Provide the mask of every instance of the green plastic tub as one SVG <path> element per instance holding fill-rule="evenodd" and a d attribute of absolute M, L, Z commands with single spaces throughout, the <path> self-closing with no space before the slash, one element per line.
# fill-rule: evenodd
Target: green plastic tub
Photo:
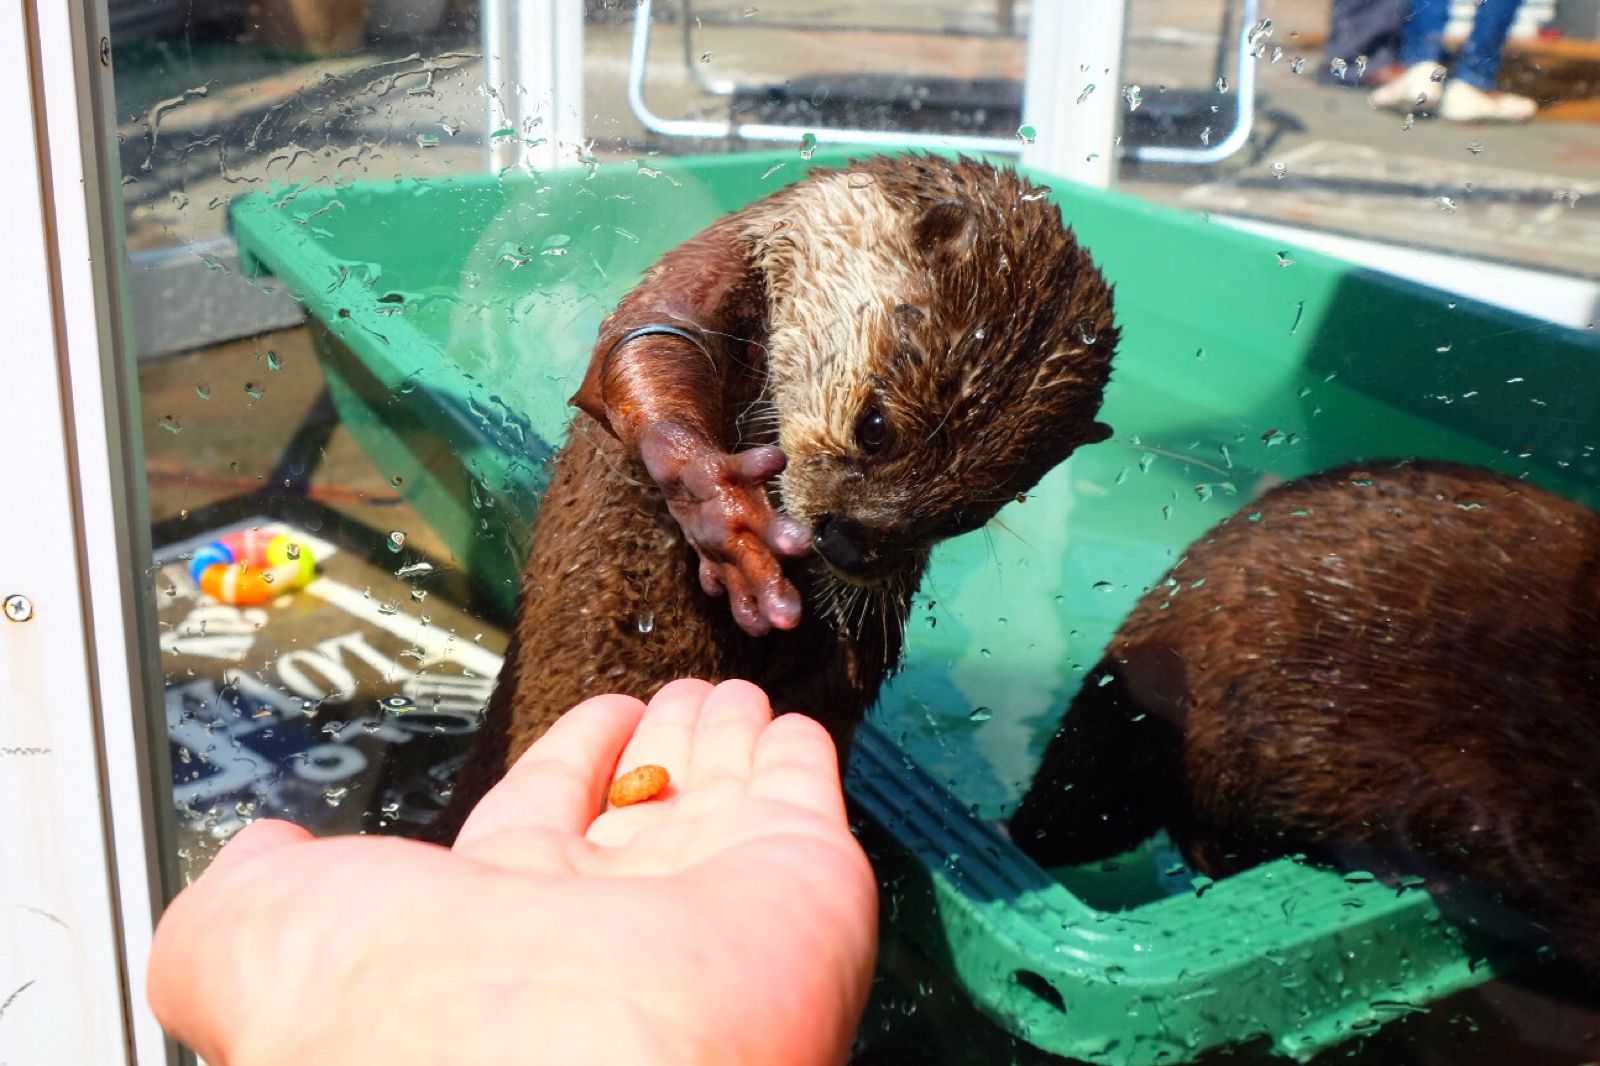
<path fill-rule="evenodd" d="M 1078 188 L 1040 176 L 1111 280 L 1125 336 L 1103 413 L 1115 439 L 1083 450 L 989 528 L 941 547 L 916 604 L 904 670 L 885 691 L 858 748 L 848 787 L 874 838 L 893 927 L 945 966 L 984 1014 L 1038 1048 L 1094 1063 L 1188 1062 L 1211 1049 L 1250 1041 L 1301 1059 L 1488 978 L 1502 963 L 1439 914 L 1427 894 L 1281 860 L 1212 885 L 1193 876 L 1161 837 L 1112 863 L 1050 872 L 1031 864 L 994 826 L 1018 799 L 1061 713 L 1123 616 L 1196 536 L 1246 503 L 1265 477 L 1289 478 L 1349 460 L 1405 455 L 1450 458 L 1518 473 L 1593 505 L 1600 480 L 1600 339 L 1524 319 L 1116 194 Z M 820 152 L 807 163 L 791 152 L 647 161 L 517 178 L 489 176 L 291 189 L 238 201 L 232 215 L 247 267 L 286 280 L 315 321 L 331 392 L 354 435 L 504 606 L 512 603 L 529 522 L 601 318 L 659 254 L 721 214 L 842 156 Z"/>

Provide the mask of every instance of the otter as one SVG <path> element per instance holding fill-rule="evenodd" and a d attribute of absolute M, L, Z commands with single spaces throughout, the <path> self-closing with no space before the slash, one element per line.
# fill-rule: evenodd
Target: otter
<path fill-rule="evenodd" d="M 972 160 L 913 155 L 863 159 L 809 176 L 725 217 L 665 255 L 603 323 L 574 406 L 578 408 L 537 516 L 506 660 L 477 741 L 430 836 L 449 841 L 476 800 L 560 715 L 587 696 L 616 691 L 646 698 L 674 677 L 746 678 L 766 689 L 777 712 L 805 711 L 827 727 L 844 757 L 856 726 L 899 661 L 909 607 L 935 542 L 979 528 L 1076 449 L 1111 434 L 1096 418 L 1118 337 L 1109 286 L 1042 189 L 1015 172 Z"/>
<path fill-rule="evenodd" d="M 1071 705 L 1009 827 L 1014 842 L 1044 865 L 1072 865 L 1116 855 L 1165 826 L 1194 868 L 1216 878 L 1277 856 L 1297 855 L 1390 878 L 1420 876 L 1443 903 L 1488 918 L 1501 936 L 1547 935 L 1583 970 L 1600 973 L 1600 854 L 1593 845 L 1600 828 L 1600 516 L 1561 496 L 1482 469 L 1418 461 L 1340 468 L 1277 487 L 1209 533 L 1140 601 Z"/>

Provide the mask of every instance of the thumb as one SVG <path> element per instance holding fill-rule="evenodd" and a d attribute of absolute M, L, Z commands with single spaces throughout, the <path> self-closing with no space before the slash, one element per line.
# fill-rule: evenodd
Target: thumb
<path fill-rule="evenodd" d="M 228 1012 L 232 992 L 217 993 L 231 982 L 215 980 L 219 966 L 224 970 L 232 960 L 225 940 L 242 933 L 231 912 L 239 897 L 227 874 L 254 858 L 313 840 L 311 834 L 294 824 L 266 818 L 244 827 L 224 846 L 201 877 L 174 897 L 156 927 L 147 968 L 147 997 L 154 1014 L 168 1032 L 200 1053 L 205 1061 L 225 1061 L 215 1040 L 215 1018 Z"/>
<path fill-rule="evenodd" d="M 213 859 L 203 877 L 216 874 L 269 851 L 314 839 L 311 833 L 297 825 L 280 819 L 261 819 L 247 825 L 236 833 Z"/>

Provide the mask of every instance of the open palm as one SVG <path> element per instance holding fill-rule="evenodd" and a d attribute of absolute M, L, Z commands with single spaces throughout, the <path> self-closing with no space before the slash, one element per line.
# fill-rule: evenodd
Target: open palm
<path fill-rule="evenodd" d="M 363 837 L 316 840 L 285 822 L 258 822 L 228 845 L 205 876 L 173 903 L 159 928 L 151 965 L 151 1002 L 168 1029 L 220 1066 L 270 1062 L 411 1063 L 821 1063 L 842 1061 L 866 999 L 875 945 L 875 886 L 868 863 L 847 829 L 834 747 L 821 726 L 798 715 L 773 720 L 765 696 L 750 684 L 681 681 L 664 688 L 648 706 L 617 695 L 590 700 L 564 717 L 478 805 L 451 850 L 409 841 Z M 673 782 L 650 803 L 599 813 L 613 776 L 648 762 L 667 766 Z"/>

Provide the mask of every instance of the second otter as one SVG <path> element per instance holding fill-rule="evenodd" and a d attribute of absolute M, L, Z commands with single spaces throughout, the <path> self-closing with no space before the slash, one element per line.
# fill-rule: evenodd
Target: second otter
<path fill-rule="evenodd" d="M 843 750 L 900 655 L 906 614 L 935 542 L 979 527 L 1077 448 L 1110 435 L 1095 419 L 1117 341 L 1110 289 L 1046 195 L 1014 172 L 967 160 L 907 156 L 871 159 L 820 172 L 720 220 L 664 257 L 603 324 L 569 437 L 536 521 L 518 612 L 501 679 L 455 796 L 430 835 L 451 840 L 468 808 L 559 715 L 585 697 L 614 690 L 645 697 L 676 676 L 750 679 L 768 690 L 778 711 L 802 710 L 822 720 Z"/>
<path fill-rule="evenodd" d="M 1073 865 L 1119 854 L 1165 826 L 1197 869 L 1217 877 L 1270 858 L 1297 853 L 1379 874 L 1419 876 L 1449 897 L 1488 900 L 1554 932 L 1560 949 L 1600 975 L 1600 857 L 1592 844 L 1600 827 L 1600 515 L 1547 491 L 1479 469 L 1429 462 L 1346 467 L 1278 487 L 1204 537 L 1135 608 L 1070 707 L 1010 828 L 1017 845 L 1046 865 Z"/>

